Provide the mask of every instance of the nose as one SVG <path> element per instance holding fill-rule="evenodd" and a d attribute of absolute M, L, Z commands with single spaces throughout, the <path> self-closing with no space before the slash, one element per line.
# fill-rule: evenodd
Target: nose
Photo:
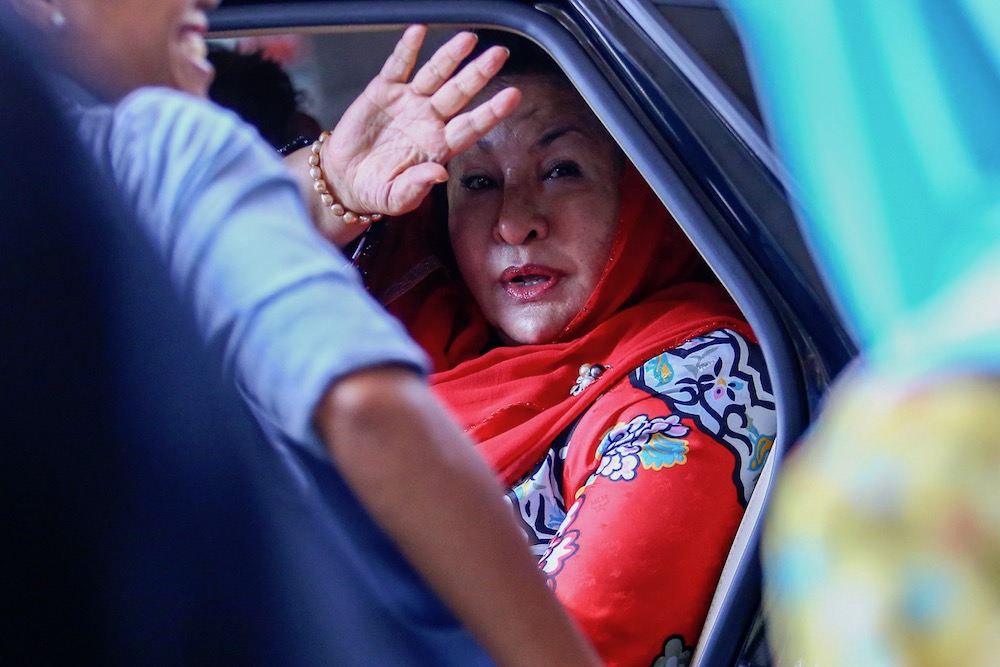
<path fill-rule="evenodd" d="M 499 241 L 511 245 L 521 245 L 533 240 L 544 239 L 548 233 L 548 222 L 539 194 L 531 186 L 519 185 L 514 187 L 508 186 L 504 188 L 502 204 L 494 231 L 495 238 Z"/>

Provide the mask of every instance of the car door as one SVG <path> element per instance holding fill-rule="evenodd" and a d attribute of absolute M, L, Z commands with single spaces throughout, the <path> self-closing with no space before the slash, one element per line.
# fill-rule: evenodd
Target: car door
<path fill-rule="evenodd" d="M 427 23 L 441 36 L 468 25 L 513 29 L 539 42 L 555 59 L 663 201 L 739 305 L 756 332 L 769 367 L 778 408 L 779 434 L 736 540 L 693 663 L 707 665 L 757 664 L 766 659 L 759 626 L 760 576 L 757 552 L 761 517 L 767 506 L 770 484 L 786 452 L 813 419 L 830 382 L 855 353 L 854 345 L 831 307 L 799 235 L 788 194 L 794 191 L 769 147 L 745 73 L 738 40 L 714 2 L 627 0 L 576 0 L 572 2 L 433 0 L 346 2 L 329 1 L 299 2 L 228 0 L 212 16 L 213 37 L 223 39 L 280 34 L 307 36 L 311 48 L 330 49 L 328 68 L 339 69 L 344 88 L 330 97 L 346 101 L 377 67 L 405 23 Z"/>

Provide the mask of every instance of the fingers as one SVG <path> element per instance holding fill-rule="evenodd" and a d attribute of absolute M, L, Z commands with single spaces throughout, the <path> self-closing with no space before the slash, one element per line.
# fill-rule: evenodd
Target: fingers
<path fill-rule="evenodd" d="M 411 87 L 417 94 L 429 96 L 435 93 L 451 76 L 465 57 L 471 53 L 477 41 L 477 37 L 473 34 L 468 32 L 460 32 L 437 50 L 426 64 L 422 66 L 413 79 Z"/>
<path fill-rule="evenodd" d="M 446 119 L 462 110 L 477 93 L 498 73 L 510 54 L 504 47 L 492 47 L 464 68 L 455 76 L 446 82 L 431 98 L 431 103 L 436 112 Z"/>
<path fill-rule="evenodd" d="M 445 127 L 445 139 L 449 150 L 449 154 L 445 161 L 468 148 L 514 111 L 521 99 L 521 94 L 519 90 L 511 86 L 502 90 L 487 101 L 470 111 L 457 116 L 447 123 Z"/>
<path fill-rule="evenodd" d="M 427 31 L 427 27 L 423 25 L 412 25 L 407 28 L 383 66 L 380 76 L 393 82 L 404 83 L 408 80 L 415 66 L 420 49 Z"/>

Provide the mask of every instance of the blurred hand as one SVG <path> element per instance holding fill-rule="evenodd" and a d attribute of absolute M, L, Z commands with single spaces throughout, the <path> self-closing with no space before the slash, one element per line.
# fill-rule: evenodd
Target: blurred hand
<path fill-rule="evenodd" d="M 506 88 L 470 111 L 459 113 L 501 68 L 509 53 L 501 47 L 492 47 L 452 77 L 457 67 L 475 46 L 476 36 L 463 31 L 444 44 L 411 79 L 419 51 L 427 31 L 426 26 L 414 25 L 406 30 L 380 72 L 348 109 L 324 145 L 321 156 L 323 172 L 337 200 L 350 210 L 362 213 L 404 214 L 415 209 L 426 196 L 433 185 L 448 180 L 444 164 L 455 155 L 469 147 L 513 111 L 520 99 L 520 92 L 513 88 Z"/>

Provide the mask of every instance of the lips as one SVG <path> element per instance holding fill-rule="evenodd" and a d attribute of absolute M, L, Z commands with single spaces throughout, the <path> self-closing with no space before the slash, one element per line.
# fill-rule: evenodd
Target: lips
<path fill-rule="evenodd" d="M 529 302 L 539 300 L 547 292 L 556 286 L 560 281 L 562 277 L 561 273 L 551 268 L 539 265 L 510 266 L 502 272 L 500 279 L 500 284 L 507 294 L 513 299 L 520 302 Z"/>
<path fill-rule="evenodd" d="M 181 31 L 180 40 L 181 48 L 193 59 L 205 58 L 209 52 L 204 38 L 205 30 L 198 26 L 185 26 Z"/>
<path fill-rule="evenodd" d="M 202 96 L 206 95 L 209 86 L 214 76 L 214 68 L 207 58 L 208 50 L 205 38 L 207 27 L 204 22 L 192 22 L 184 25 L 180 30 L 177 40 L 177 48 L 183 60 L 182 70 L 178 72 L 180 76 L 179 87 L 188 92 Z"/>

